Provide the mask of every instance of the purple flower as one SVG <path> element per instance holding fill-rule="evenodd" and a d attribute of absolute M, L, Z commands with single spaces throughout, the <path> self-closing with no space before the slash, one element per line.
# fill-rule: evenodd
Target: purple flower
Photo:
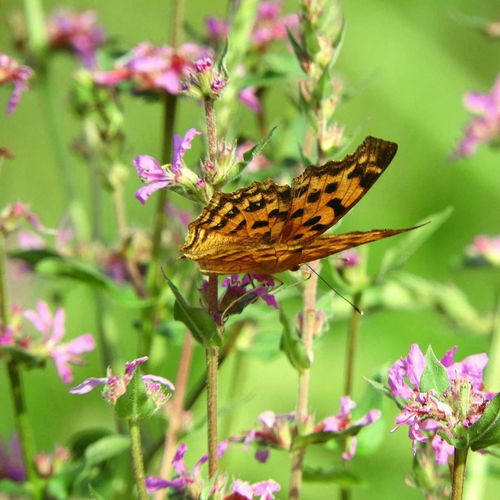
<path fill-rule="evenodd" d="M 176 185 L 182 186 L 187 190 L 192 192 L 197 190 L 198 176 L 187 167 L 183 161 L 183 157 L 186 151 L 191 148 L 191 143 L 195 136 L 202 134 L 192 127 L 186 133 L 184 137 L 173 135 L 173 148 L 172 165 L 162 167 L 154 157 L 147 155 L 141 155 L 135 158 L 134 162 L 137 172 L 140 177 L 147 185 L 141 188 L 136 191 L 136 197 L 143 205 L 152 193 L 158 190 Z"/>
<path fill-rule="evenodd" d="M 252 111 L 257 114 L 261 112 L 262 106 L 259 98 L 256 93 L 257 90 L 256 87 L 246 87 L 239 92 L 238 97 L 242 103 L 246 106 Z"/>
<path fill-rule="evenodd" d="M 201 476 L 200 469 L 203 464 L 208 461 L 208 455 L 203 455 L 196 463 L 190 472 L 185 464 L 184 459 L 187 452 L 187 447 L 185 443 L 180 443 L 172 462 L 172 466 L 178 476 L 172 480 L 167 480 L 157 477 L 146 477 L 146 486 L 149 493 L 152 493 L 161 489 L 169 488 L 177 491 L 189 496 L 189 491 L 200 492 L 204 485 L 204 481 Z M 217 445 L 217 455 L 220 459 L 225 453 L 228 446 L 228 441 L 223 441 Z M 210 490 L 212 495 L 215 493 L 215 490 Z"/>
<path fill-rule="evenodd" d="M 136 89 L 140 91 L 165 91 L 172 94 L 178 94 L 181 90 L 181 80 L 187 76 L 190 70 L 194 70 L 194 61 L 210 54 L 210 50 L 192 43 L 185 44 L 177 49 L 167 46 L 155 46 L 144 41 L 138 45 L 129 53 L 117 61 L 113 70 L 108 72 L 95 72 L 94 81 L 100 85 L 115 86 L 124 81 L 132 81 Z"/>
<path fill-rule="evenodd" d="M 500 236 L 496 236 L 478 235 L 468 247 L 465 250 L 467 261 L 469 264 L 488 265 L 495 267 L 500 267 Z"/>
<path fill-rule="evenodd" d="M 48 26 L 49 38 L 51 47 L 55 49 L 68 49 L 74 51 L 86 67 L 90 69 L 95 69 L 96 65 L 95 53 L 98 47 L 104 44 L 106 36 L 103 29 L 98 21 L 96 12 L 91 10 L 80 12 L 58 8 L 49 17 L 47 22 Z"/>
<path fill-rule="evenodd" d="M 65 384 L 70 384 L 73 380 L 73 375 L 70 364 L 82 364 L 83 360 L 80 355 L 95 348 L 95 343 L 91 334 L 84 334 L 66 343 L 59 343 L 65 334 L 65 311 L 59 307 L 53 317 L 46 302 L 42 301 L 38 301 L 37 306 L 37 310 L 29 310 L 25 311 L 24 315 L 43 336 L 43 344 L 48 354 L 53 360 L 60 377 Z"/>
<path fill-rule="evenodd" d="M 5 54 L 0 53 L 0 85 L 8 83 L 13 83 L 14 89 L 8 102 L 6 111 L 8 115 L 12 114 L 16 108 L 19 102 L 22 93 L 28 89 L 28 85 L 27 81 L 35 74 L 30 67 L 21 65 L 14 59 Z"/>
<path fill-rule="evenodd" d="M 227 83 L 226 74 L 220 71 L 216 66 L 211 57 L 206 56 L 195 61 L 193 69 L 189 70 L 187 75 L 182 84 L 182 91 L 197 99 L 202 99 L 206 97 L 213 99 L 219 98 Z"/>
<path fill-rule="evenodd" d="M 496 394 L 484 392 L 483 385 L 483 372 L 488 360 L 486 353 L 469 356 L 461 362 L 454 362 L 455 347 L 449 350 L 440 361 L 446 369 L 450 385 L 443 394 L 438 394 L 434 391 L 420 392 L 420 380 L 425 367 L 425 358 L 418 345 L 413 344 L 407 357 L 396 361 L 388 372 L 388 383 L 393 395 L 406 400 L 405 405 L 396 419 L 396 426 L 392 432 L 404 425 L 409 426 L 409 436 L 413 443 L 413 452 L 416 453 L 416 443 L 432 440 L 436 461 L 441 464 L 446 462 L 449 455 L 453 453 L 453 447 L 436 436 L 439 429 L 454 438 L 455 428 L 468 427 L 480 418 L 489 402 Z M 464 391 L 467 391 L 468 396 L 464 407 Z"/>
<path fill-rule="evenodd" d="M 314 432 L 341 432 L 346 430 L 353 426 L 366 426 L 380 419 L 382 413 L 377 409 L 373 409 L 367 412 L 364 416 L 353 422 L 351 414 L 356 407 L 356 403 L 348 396 L 344 396 L 340 398 L 340 410 L 338 414 L 326 418 L 314 427 Z M 348 450 L 342 453 L 343 460 L 351 460 L 354 456 L 357 446 L 357 437 L 350 437 L 348 445 Z"/>
<path fill-rule="evenodd" d="M 274 498 L 273 493 L 278 492 L 282 489 L 279 484 L 272 480 L 267 481 L 261 482 L 253 485 L 253 490 L 256 496 L 260 496 L 260 500 L 273 500 Z"/>
<path fill-rule="evenodd" d="M 115 404 L 118 399 L 126 393 L 127 387 L 133 377 L 135 371 L 139 365 L 147 361 L 149 357 L 141 357 L 125 364 L 124 374 L 120 375 L 112 375 L 111 371 L 108 367 L 108 376 L 101 378 L 92 377 L 85 379 L 82 383 L 77 386 L 72 388 L 69 392 L 73 394 L 85 394 L 91 391 L 97 386 L 104 385 L 102 396 L 111 404 Z M 146 391 L 154 403 L 156 409 L 161 408 L 168 400 L 171 392 L 174 392 L 175 388 L 173 384 L 167 379 L 156 375 L 142 375 L 142 379 L 146 388 Z M 164 392 L 166 387 L 169 393 Z"/>
<path fill-rule="evenodd" d="M 464 104 L 468 110 L 476 116 L 469 123 L 466 128 L 464 137 L 456 148 L 452 156 L 455 158 L 471 156 L 476 150 L 481 143 L 497 144 L 500 139 L 500 75 L 498 75 L 490 94 L 486 94 L 471 92 L 466 93 L 464 97 Z"/>
<path fill-rule="evenodd" d="M 228 23 L 216 17 L 212 16 L 205 17 L 205 25 L 207 29 L 210 38 L 217 43 L 222 43 L 226 38 L 228 34 Z"/>
<path fill-rule="evenodd" d="M 10 441 L 10 445 L 3 443 L 0 438 L 0 479 L 9 479 L 16 482 L 24 482 L 26 478 L 26 472 L 23 463 L 21 446 L 19 438 L 15 435 L 13 435 Z"/>
<path fill-rule="evenodd" d="M 15 202 L 5 207 L 0 213 L 0 233 L 6 236 L 18 230 L 22 222 L 26 222 L 36 229 L 43 232 L 50 232 L 41 225 L 36 214 L 30 210 L 29 206 L 23 203 Z"/>
<path fill-rule="evenodd" d="M 257 274 L 246 274 L 240 279 L 238 274 L 234 274 L 222 280 L 222 286 L 226 291 L 220 300 L 221 309 L 228 314 L 240 313 L 248 304 L 253 302 L 259 298 L 271 307 L 278 310 L 278 307 L 275 296 L 270 293 L 273 289 L 275 284 L 271 277 Z"/>
<path fill-rule="evenodd" d="M 358 249 L 350 249 L 342 252 L 338 255 L 339 260 L 338 267 L 341 268 L 347 268 L 354 267 L 358 266 L 361 262 L 361 258 Z"/>

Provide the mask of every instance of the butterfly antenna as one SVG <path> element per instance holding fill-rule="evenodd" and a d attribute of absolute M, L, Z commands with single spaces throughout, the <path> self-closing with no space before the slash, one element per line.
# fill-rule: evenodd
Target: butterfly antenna
<path fill-rule="evenodd" d="M 352 302 L 343 295 L 329 283 L 318 273 L 310 266 L 307 264 L 305 264 L 316 276 L 332 290 L 340 297 L 352 306 L 353 308 L 358 314 L 363 315 L 363 311 Z"/>

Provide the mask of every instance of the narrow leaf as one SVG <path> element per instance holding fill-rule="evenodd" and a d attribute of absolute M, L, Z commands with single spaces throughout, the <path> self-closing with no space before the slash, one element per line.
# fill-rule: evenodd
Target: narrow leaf
<path fill-rule="evenodd" d="M 218 331 L 214 321 L 208 313 L 202 309 L 193 307 L 188 304 L 177 288 L 165 274 L 164 276 L 165 280 L 177 299 L 174 305 L 174 319 L 178 320 L 185 324 L 197 341 L 203 345 L 207 345 L 212 342 L 220 342 Z"/>
<path fill-rule="evenodd" d="M 351 487 L 360 485 L 362 482 L 359 477 L 344 467 L 335 469 L 326 469 L 308 466 L 305 466 L 303 472 L 303 479 L 307 482 L 311 482 L 334 483 L 343 486 L 347 486 Z"/>
<path fill-rule="evenodd" d="M 472 449 L 475 450 L 483 449 L 495 445 L 500 444 L 500 392 L 489 403 L 480 419 L 468 428 L 466 430 L 467 436 Z"/>
<path fill-rule="evenodd" d="M 293 448 L 298 448 L 305 447 L 312 444 L 320 444 L 325 443 L 332 440 L 342 440 L 348 436 L 353 436 L 357 435 L 364 426 L 360 425 L 353 425 L 342 431 L 338 432 L 317 432 L 304 435 L 296 437 L 293 444 Z"/>
<path fill-rule="evenodd" d="M 449 378 L 446 369 L 435 356 L 431 346 L 429 346 L 426 353 L 426 360 L 425 367 L 420 380 L 419 389 L 422 392 L 426 392 L 432 390 L 436 391 L 439 394 L 443 394 L 449 386 Z"/>
<path fill-rule="evenodd" d="M 85 454 L 85 458 L 88 465 L 95 465 L 110 459 L 122 453 L 130 447 L 130 441 L 128 437 L 119 435 L 111 435 L 103 438 L 95 442 L 86 449 Z"/>

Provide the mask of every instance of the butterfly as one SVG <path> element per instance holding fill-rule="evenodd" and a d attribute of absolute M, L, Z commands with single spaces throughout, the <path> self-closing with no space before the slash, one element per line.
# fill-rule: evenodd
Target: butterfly
<path fill-rule="evenodd" d="M 287 270 L 296 270 L 301 264 L 320 259 L 353 247 L 408 231 L 416 228 L 394 229 L 376 229 L 364 232 L 352 232 L 344 234 L 321 235 L 328 229 L 338 222 L 366 193 L 391 162 L 397 151 L 397 144 L 373 137 L 367 137 L 354 153 L 339 161 L 331 161 L 321 166 L 309 166 L 288 185 L 279 185 L 270 179 L 263 182 L 254 182 L 250 185 L 230 193 L 216 192 L 199 217 L 189 224 L 185 243 L 180 249 L 184 257 L 198 262 L 201 272 L 219 274 L 248 273 L 270 275 Z"/>

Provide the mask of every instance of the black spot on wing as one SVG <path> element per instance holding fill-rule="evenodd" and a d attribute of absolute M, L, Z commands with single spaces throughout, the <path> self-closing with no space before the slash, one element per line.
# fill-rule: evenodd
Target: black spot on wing
<path fill-rule="evenodd" d="M 233 234 L 238 232 L 245 227 L 247 223 L 246 220 L 242 220 L 238 225 L 236 228 L 231 231 L 230 230 L 230 234 Z"/>
<path fill-rule="evenodd" d="M 263 200 L 259 200 L 257 201 L 248 203 L 250 204 L 245 208 L 243 209 L 247 212 L 252 212 L 256 211 L 260 209 L 264 206 L 264 202 Z"/>
<path fill-rule="evenodd" d="M 317 223 L 321 220 L 321 216 L 319 215 L 317 216 L 315 216 L 309 219 L 305 222 L 302 224 L 305 226 L 312 226 Z"/>
<path fill-rule="evenodd" d="M 334 210 L 334 214 L 336 218 L 337 217 L 345 213 L 347 209 L 346 208 L 346 207 L 342 205 L 341 199 L 337 198 L 334 198 L 327 202 L 326 205 Z"/>
<path fill-rule="evenodd" d="M 332 182 L 328 184 L 327 184 L 325 188 L 325 192 L 329 194 L 330 194 L 337 190 L 338 186 L 338 183 L 336 182 Z"/>
<path fill-rule="evenodd" d="M 287 218 L 288 212 L 286 211 L 281 211 L 280 213 L 279 209 L 276 208 L 269 212 L 269 217 L 272 218 L 276 218 L 281 220 L 285 220 Z"/>
<path fill-rule="evenodd" d="M 307 200 L 308 203 L 312 203 L 317 202 L 321 195 L 321 192 L 319 191 L 314 191 L 308 195 Z"/>
<path fill-rule="evenodd" d="M 299 198 L 305 194 L 308 188 L 308 185 L 304 185 L 296 190 L 294 193 L 294 198 Z"/>
<path fill-rule="evenodd" d="M 222 219 L 217 225 L 213 226 L 213 229 L 218 230 L 222 229 L 223 228 L 227 225 L 227 220 Z"/>
<path fill-rule="evenodd" d="M 266 227 L 269 225 L 268 221 L 263 220 L 259 220 L 253 223 L 255 224 L 252 225 L 252 229 L 263 228 L 261 227 Z"/>
<path fill-rule="evenodd" d="M 291 214 L 291 218 L 293 219 L 297 218 L 302 217 L 304 213 L 304 209 L 303 208 L 299 208 L 301 209 L 298 209 L 294 212 Z"/>
<path fill-rule="evenodd" d="M 240 212 L 240 210 L 236 207 L 233 206 L 228 212 L 226 212 L 225 216 L 231 219 L 237 216 Z"/>
<path fill-rule="evenodd" d="M 313 226 L 312 226 L 311 230 L 314 231 L 322 231 L 328 228 L 329 226 L 325 224 L 317 224 Z"/>

